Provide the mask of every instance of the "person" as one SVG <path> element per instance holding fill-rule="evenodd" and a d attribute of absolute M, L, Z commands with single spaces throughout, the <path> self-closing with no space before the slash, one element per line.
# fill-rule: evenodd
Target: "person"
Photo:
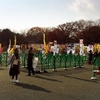
<path fill-rule="evenodd" d="M 100 74 L 100 52 L 96 51 L 97 52 L 99 53 L 95 53 L 98 55 L 93 59 L 93 66 L 94 64 L 93 69 L 93 77 L 91 77 L 92 81 L 93 79 L 97 79 L 96 76 L 96 75 Z"/>
<path fill-rule="evenodd" d="M 90 50 L 88 56 L 89 56 L 88 61 L 89 64 L 92 64 L 93 56 L 92 50 Z"/>
<path fill-rule="evenodd" d="M 96 50 L 93 55 L 94 59 L 96 57 L 98 57 L 98 50 Z"/>
<path fill-rule="evenodd" d="M 31 46 L 28 52 L 27 65 L 28 71 L 28 75 L 26 76 L 31 76 L 31 72 L 32 70 L 32 74 L 35 75 L 35 73 L 33 67 L 33 58 L 34 54 Z"/>
<path fill-rule="evenodd" d="M 19 53 L 17 48 L 14 49 L 14 55 L 13 53 L 9 60 L 8 65 L 10 65 L 9 75 L 12 76 L 12 80 L 10 81 L 15 82 L 19 82 L 18 78 L 18 74 L 20 74 L 20 60 Z M 16 77 L 16 80 L 14 80 L 14 77 Z"/>
<path fill-rule="evenodd" d="M 99 53 L 97 49 L 96 50 L 93 55 L 93 63 L 98 59 Z"/>
<path fill-rule="evenodd" d="M 67 54 L 67 49 L 66 45 L 65 45 L 62 50 L 62 54 Z"/>

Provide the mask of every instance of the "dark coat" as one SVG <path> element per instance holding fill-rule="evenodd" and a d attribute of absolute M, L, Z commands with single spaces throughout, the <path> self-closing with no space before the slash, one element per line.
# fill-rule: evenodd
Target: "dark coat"
<path fill-rule="evenodd" d="M 27 62 L 28 68 L 31 68 L 33 64 L 33 58 L 34 54 L 31 49 L 30 51 L 29 49 L 28 54 Z"/>

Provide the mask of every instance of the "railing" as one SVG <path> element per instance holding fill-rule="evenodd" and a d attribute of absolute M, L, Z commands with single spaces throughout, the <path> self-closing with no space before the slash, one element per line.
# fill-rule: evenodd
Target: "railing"
<path fill-rule="evenodd" d="M 52 54 L 48 54 L 44 55 L 40 53 L 36 53 L 35 52 L 34 57 L 38 57 L 38 65 L 36 66 L 41 66 L 41 68 L 42 70 L 47 69 L 51 69 L 62 68 L 75 67 L 79 66 L 83 66 L 85 61 L 87 61 L 88 57 L 89 56 L 84 56 L 78 55 L 76 56 L 72 54 L 62 54 L 60 55 L 56 54 L 55 56 Z M 8 56 L 7 52 L 3 52 L 5 53 L 0 54 L 0 64 L 6 66 L 7 68 L 8 60 Z M 27 67 L 27 53 L 22 53 L 20 54 L 21 66 Z"/>

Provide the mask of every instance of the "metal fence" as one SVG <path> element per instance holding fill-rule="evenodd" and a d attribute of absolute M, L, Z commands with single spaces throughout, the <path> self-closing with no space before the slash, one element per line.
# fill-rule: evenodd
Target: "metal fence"
<path fill-rule="evenodd" d="M 84 64 L 84 62 L 88 60 L 88 56 L 87 55 L 85 56 L 78 55 L 76 56 L 72 54 L 63 54 L 59 55 L 57 54 L 55 55 L 51 54 L 47 54 L 45 55 L 40 53 L 36 53 L 35 52 L 34 57 L 38 57 L 38 62 L 37 66 L 41 66 L 42 71 L 43 70 L 45 69 L 49 69 L 64 68 L 72 67 L 83 66 Z M 1 54 L 0 55 L 0 64 L 6 66 L 7 68 L 8 60 L 8 54 L 9 53 L 5 52 Z M 27 67 L 27 53 L 21 53 L 20 56 L 21 66 Z"/>

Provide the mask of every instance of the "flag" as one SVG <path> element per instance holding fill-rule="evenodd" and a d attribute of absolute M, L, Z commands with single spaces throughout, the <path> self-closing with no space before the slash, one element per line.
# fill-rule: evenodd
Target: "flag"
<path fill-rule="evenodd" d="M 2 48 L 1 42 L 0 44 L 0 48 Z"/>
<path fill-rule="evenodd" d="M 14 38 L 14 45 L 13 47 L 15 50 L 16 46 L 16 35 Z"/>
<path fill-rule="evenodd" d="M 48 53 L 47 47 L 45 39 L 45 34 L 43 34 L 43 40 L 44 48 L 44 52 L 45 54 Z"/>
<path fill-rule="evenodd" d="M 1 54 L 3 50 L 2 47 L 1 42 L 0 44 L 0 54 Z"/>
<path fill-rule="evenodd" d="M 9 38 L 9 45 L 7 51 L 9 54 L 11 47 L 11 40 Z"/>
<path fill-rule="evenodd" d="M 13 47 L 10 51 L 10 52 L 8 53 L 13 54 L 14 50 L 16 47 L 16 36 L 14 36 L 14 43 Z"/>

